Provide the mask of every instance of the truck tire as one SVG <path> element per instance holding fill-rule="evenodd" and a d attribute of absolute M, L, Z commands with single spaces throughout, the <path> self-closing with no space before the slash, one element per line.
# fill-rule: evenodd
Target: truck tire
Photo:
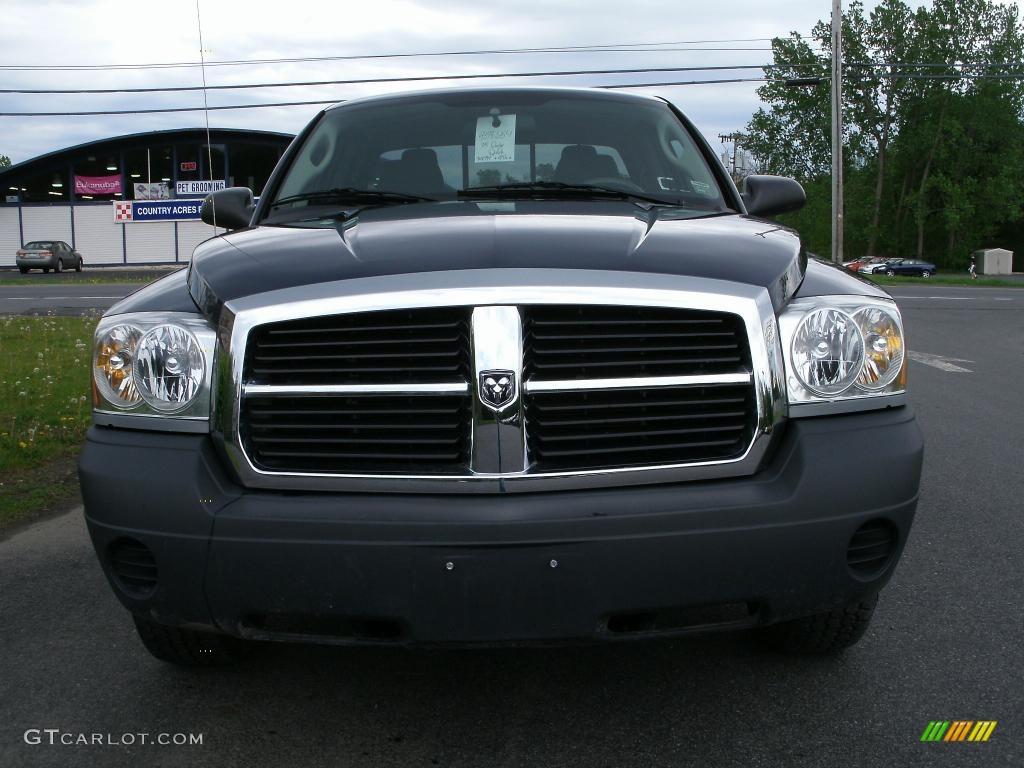
<path fill-rule="evenodd" d="M 762 631 L 762 640 L 774 649 L 788 653 L 807 654 L 825 654 L 837 652 L 854 645 L 862 638 L 870 623 L 878 598 L 876 594 L 861 601 L 838 607 L 828 612 L 785 622 L 769 627 Z"/>
<path fill-rule="evenodd" d="M 160 624 L 144 616 L 132 614 L 139 637 L 146 648 L 155 658 L 175 665 L 196 667 L 224 666 L 238 663 L 251 652 L 251 644 L 228 635 L 192 630 Z"/>

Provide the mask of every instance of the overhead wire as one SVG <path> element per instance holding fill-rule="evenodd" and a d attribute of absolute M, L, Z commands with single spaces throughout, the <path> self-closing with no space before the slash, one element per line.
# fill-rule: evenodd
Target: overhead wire
<path fill-rule="evenodd" d="M 518 48 L 375 54 L 359 54 L 324 56 L 206 61 L 205 67 L 278 64 L 433 57 L 496 55 L 515 55 L 529 53 L 561 53 L 656 52 L 685 50 L 702 51 L 770 51 L 771 47 L 679 48 L 668 48 L 664 46 L 684 46 L 729 43 L 770 42 L 773 38 L 740 38 L 646 43 L 619 43 L 615 44 Z M 0 64 L 0 70 L 15 71 L 88 71 L 184 68 L 197 68 L 205 65 L 199 62 L 167 62 L 142 64 L 48 64 L 38 65 Z"/>

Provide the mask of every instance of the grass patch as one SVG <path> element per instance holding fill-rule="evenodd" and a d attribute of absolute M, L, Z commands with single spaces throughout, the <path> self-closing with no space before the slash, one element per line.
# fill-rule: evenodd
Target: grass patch
<path fill-rule="evenodd" d="M 877 275 L 861 275 L 880 285 L 911 285 L 934 284 L 979 287 L 1024 288 L 1024 280 L 1010 280 L 995 278 L 987 278 L 983 277 L 973 280 L 968 276 L 964 276 L 944 274 L 937 274 L 927 278 L 908 276 L 893 276 Z"/>
<path fill-rule="evenodd" d="M 17 317 L 0 317 L 0 527 L 31 515 L 39 509 L 68 498 L 74 486 L 73 460 L 91 420 L 90 367 L 92 340 L 97 318 L 65 317 Z"/>

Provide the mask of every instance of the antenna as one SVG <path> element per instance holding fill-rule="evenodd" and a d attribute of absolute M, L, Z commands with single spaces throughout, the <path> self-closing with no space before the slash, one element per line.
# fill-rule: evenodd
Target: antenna
<path fill-rule="evenodd" d="M 196 0 L 197 23 L 200 48 L 200 62 L 202 78 L 202 89 L 204 104 L 205 127 L 207 143 L 208 157 L 207 167 L 211 186 L 210 198 L 213 211 L 214 222 L 216 222 L 216 210 L 213 192 L 212 147 L 210 129 L 207 84 L 205 72 L 205 53 L 203 41 L 200 7 L 200 0 Z M 216 234 L 216 225 L 214 225 L 214 234 Z"/>

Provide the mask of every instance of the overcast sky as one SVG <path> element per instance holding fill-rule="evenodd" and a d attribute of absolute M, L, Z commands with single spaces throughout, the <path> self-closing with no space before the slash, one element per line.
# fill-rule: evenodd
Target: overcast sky
<path fill-rule="evenodd" d="M 203 40 L 208 60 L 227 60 L 669 42 L 773 37 L 795 31 L 806 35 L 817 20 L 829 17 L 830 0 L 720 0 L 713 2 L 686 0 L 556 0 L 521 2 L 464 0 L 201 0 Z M 3 0 L 0 33 L 0 65 L 81 64 L 130 64 L 197 61 L 199 45 L 195 0 L 132 3 L 125 0 Z M 767 40 L 681 46 L 756 50 L 682 50 L 654 53 L 602 53 L 451 56 L 239 66 L 212 66 L 205 69 L 208 85 L 498 72 L 639 67 L 763 64 L 771 61 Z M 0 117 L 0 151 L 15 162 L 86 141 L 142 131 L 203 125 L 202 111 L 175 114 L 72 117 Z M 742 128 L 758 105 L 755 83 L 648 88 L 678 104 L 716 146 L 718 134 Z M 103 88 L 201 85 L 199 68 L 110 71 L 0 71 L 1 88 Z M 42 95 L 0 94 L 0 112 L 119 109 L 202 106 L 202 92 L 162 94 Z M 210 92 L 209 105 L 350 98 L 396 90 L 451 85 L 442 80 L 427 83 L 353 85 Z M 320 109 L 314 106 L 210 112 L 211 127 L 237 127 L 296 132 Z M 582 85 L 759 76 L 759 69 L 729 73 L 665 73 L 464 81 L 457 85 L 494 84 Z"/>

